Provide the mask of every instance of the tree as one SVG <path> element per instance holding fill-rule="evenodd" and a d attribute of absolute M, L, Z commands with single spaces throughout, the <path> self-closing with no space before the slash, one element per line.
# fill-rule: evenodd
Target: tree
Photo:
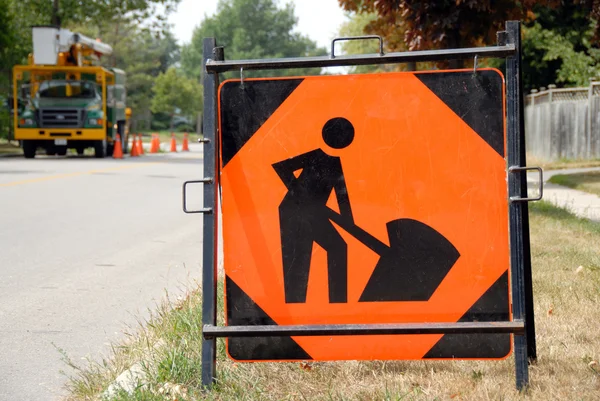
<path fill-rule="evenodd" d="M 496 43 L 496 31 L 503 30 L 505 21 L 515 19 L 526 19 L 532 17 L 531 10 L 537 0 L 459 0 L 432 1 L 428 0 L 337 0 L 345 10 L 360 13 L 377 13 L 378 17 L 367 26 L 367 31 L 385 37 L 387 46 L 392 50 L 397 49 L 419 50 L 435 48 L 453 48 L 477 46 Z M 556 6 L 560 4 L 560 0 L 547 0 L 548 6 Z M 459 61 L 453 61 L 450 66 L 459 67 L 463 63 Z"/>
<path fill-rule="evenodd" d="M 13 19 L 9 7 L 8 0 L 0 0 L 0 26 L 4 28 L 0 32 L 0 68 L 4 70 L 11 67 L 8 63 L 12 61 L 11 58 L 10 50 L 16 43 L 16 37 L 13 30 Z"/>
<path fill-rule="evenodd" d="M 534 8 L 535 15 L 534 20 L 525 26 L 523 38 L 523 60 L 524 86 L 526 91 L 551 84 L 562 86 L 576 85 L 581 86 L 587 86 L 590 78 L 600 75 L 600 59 L 599 50 L 593 35 L 597 28 L 597 23 L 591 19 L 585 4 L 574 4 L 567 1 L 559 7 L 554 9 L 538 6 Z"/>
<path fill-rule="evenodd" d="M 140 23 L 150 21 L 154 24 L 165 21 L 169 13 L 176 7 L 180 0 L 53 0 L 13 0 L 21 3 L 23 9 L 35 14 L 45 17 L 45 24 L 58 22 L 62 25 L 72 23 L 98 23 L 102 21 L 114 21 L 118 19 L 136 22 Z"/>
<path fill-rule="evenodd" d="M 345 37 L 359 36 L 371 33 L 368 29 L 371 24 L 377 21 L 378 15 L 374 13 L 347 13 L 348 20 L 341 25 L 338 36 Z M 379 45 L 377 41 L 373 39 L 368 40 L 355 40 L 342 42 L 342 49 L 345 54 L 358 54 L 379 53 Z M 406 70 L 416 70 L 415 63 L 401 64 L 403 65 L 393 64 L 354 66 L 350 67 L 350 73 L 362 73 Z M 384 52 L 393 51 L 406 50 L 406 47 L 398 48 L 400 42 L 392 42 L 396 44 L 392 50 L 384 40 Z M 397 29 L 395 35 L 401 35 L 402 29 Z"/>
<path fill-rule="evenodd" d="M 12 59 L 10 52 L 11 47 L 15 45 L 15 38 L 11 28 L 13 24 L 12 16 L 9 9 L 7 0 L 0 0 L 0 26 L 4 27 L 0 32 L 0 70 L 5 71 L 10 71 L 10 63 Z M 10 123 L 10 118 L 6 102 L 9 99 L 1 94 L 9 92 L 10 84 L 10 72 L 7 74 L 4 73 L 0 75 L 0 138 L 6 138 L 9 131 Z"/>
<path fill-rule="evenodd" d="M 357 13 L 349 13 L 345 16 L 349 19 L 340 26 L 339 33 L 339 37 L 350 37 L 365 35 L 365 28 L 372 22 L 377 19 L 377 14 L 373 13 L 355 14 Z M 344 41 L 341 46 L 343 53 L 347 55 L 360 54 L 379 53 L 378 43 L 374 40 L 354 40 L 352 41 Z M 366 65 L 362 66 L 353 66 L 348 69 L 352 73 L 365 73 L 382 71 L 384 66 L 372 65 Z"/>
<path fill-rule="evenodd" d="M 195 117 L 202 107 L 202 86 L 194 79 L 188 78 L 177 68 L 171 67 L 165 73 L 161 73 L 156 79 L 152 90 L 154 94 L 151 104 L 151 108 L 154 113 L 166 113 L 173 117 L 178 111 L 182 114 Z"/>
<path fill-rule="evenodd" d="M 179 47 L 171 31 L 166 27 L 162 32 L 152 31 L 135 23 L 128 23 L 109 21 L 94 26 L 74 25 L 70 29 L 91 37 L 99 37 L 113 48 L 113 53 L 108 61 L 109 65 L 125 70 L 127 76 L 126 85 L 128 106 L 132 108 L 134 122 L 143 121 L 142 126 L 149 129 L 152 118 L 151 110 L 152 90 L 155 78 L 179 61 Z"/>
<path fill-rule="evenodd" d="M 326 49 L 318 48 L 316 44 L 307 37 L 293 31 L 297 21 L 292 4 L 288 4 L 283 9 L 277 8 L 275 0 L 219 0 L 216 15 L 205 18 L 194 31 L 191 43 L 183 46 L 181 61 L 183 70 L 188 77 L 199 78 L 202 61 L 203 37 L 216 37 L 218 45 L 225 47 L 225 55 L 227 59 L 270 58 L 322 55 L 326 54 Z M 318 74 L 321 70 L 313 68 L 282 71 L 244 72 L 248 76 L 262 76 L 306 74 Z"/>
<path fill-rule="evenodd" d="M 32 48 L 31 26 L 38 25 L 48 25 L 56 19 L 65 27 L 74 26 L 87 26 L 96 27 L 101 25 L 114 23 L 117 27 L 116 32 L 118 37 L 127 36 L 119 34 L 119 24 L 128 24 L 143 25 L 154 31 L 163 31 L 166 26 L 166 19 L 181 0 L 57 0 L 1 0 L 8 2 L 8 8 L 13 17 L 12 33 L 15 37 L 15 45 L 10 49 L 11 63 L 16 64 L 25 62 Z M 1 30 L 8 31 L 3 24 Z M 58 11 L 53 7 L 58 4 Z"/>

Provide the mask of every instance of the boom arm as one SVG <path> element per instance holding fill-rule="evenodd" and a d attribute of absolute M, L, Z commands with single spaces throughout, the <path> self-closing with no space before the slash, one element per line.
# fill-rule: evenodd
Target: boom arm
<path fill-rule="evenodd" d="M 73 33 L 65 29 L 61 29 L 61 38 L 62 40 L 63 31 L 66 31 L 69 36 L 69 40 L 70 46 L 78 43 L 83 45 L 102 55 L 111 55 L 113 50 L 111 46 L 107 44 L 98 41 L 87 37 L 81 34 L 77 33 Z M 62 51 L 68 51 L 68 48 Z"/>
<path fill-rule="evenodd" d="M 74 33 L 67 29 L 61 29 L 54 27 L 41 26 L 37 27 L 33 27 L 33 39 L 34 61 L 36 65 L 55 65 L 59 64 L 59 54 L 71 52 L 74 46 L 78 57 L 85 53 L 89 55 L 94 53 L 99 56 L 104 55 L 111 55 L 113 50 L 111 46 L 78 33 Z M 81 66 L 81 60 L 78 60 L 77 65 Z"/>

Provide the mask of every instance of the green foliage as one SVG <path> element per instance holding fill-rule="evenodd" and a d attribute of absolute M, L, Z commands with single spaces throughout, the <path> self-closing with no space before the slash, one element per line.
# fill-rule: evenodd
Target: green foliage
<path fill-rule="evenodd" d="M 341 25 L 339 32 L 339 37 L 354 37 L 369 34 L 369 27 L 379 18 L 376 13 L 347 13 L 348 20 Z M 373 38 L 366 40 L 359 40 L 343 41 L 341 45 L 344 54 L 348 55 L 359 54 L 375 54 L 379 53 L 379 42 Z M 363 73 L 384 72 L 404 70 L 409 67 L 414 69 L 414 65 L 409 65 L 387 64 L 385 65 L 375 65 L 353 66 L 349 68 L 349 72 L 358 74 Z M 384 38 L 384 52 L 397 51 L 400 49 L 388 47 Z"/>
<path fill-rule="evenodd" d="M 176 7 L 181 0 L 86 0 L 59 0 L 59 7 L 57 16 L 62 25 L 73 23 L 98 23 L 98 21 L 112 21 L 118 19 L 141 23 L 148 20 L 152 20 L 152 25 L 157 26 L 165 22 L 168 14 Z M 53 0 L 15 0 L 32 13 L 41 16 L 45 19 L 45 24 L 51 24 L 53 13 Z"/>
<path fill-rule="evenodd" d="M 318 48 L 316 44 L 307 37 L 293 31 L 297 21 L 292 4 L 288 4 L 283 8 L 278 8 L 274 0 L 220 0 L 217 7 L 217 11 L 214 16 L 206 17 L 194 31 L 191 43 L 183 47 L 181 62 L 183 70 L 188 77 L 199 78 L 202 61 L 203 37 L 215 37 L 219 46 L 225 46 L 225 59 L 241 59 L 287 57 L 323 55 L 327 53 L 324 48 Z M 301 75 L 308 74 L 318 74 L 320 69 L 298 69 L 282 71 L 274 71 L 248 72 L 247 76 Z"/>
<path fill-rule="evenodd" d="M 12 13 L 9 6 L 9 0 L 0 0 L 0 35 L 0 138 L 6 139 L 9 135 L 11 123 L 10 114 L 7 105 L 7 101 L 10 90 L 10 81 L 11 77 L 10 70 L 12 66 L 13 57 L 12 50 L 16 44 L 17 38 L 13 30 L 14 20 Z"/>
<path fill-rule="evenodd" d="M 16 0 L 0 0 L 0 90 L 7 91 L 10 84 L 10 73 L 13 65 L 24 62 L 28 53 L 31 51 L 31 26 L 41 22 L 34 13 L 26 13 L 21 3 Z"/>
<path fill-rule="evenodd" d="M 590 78 L 598 76 L 600 57 L 598 47 L 593 38 L 596 27 L 596 22 L 590 19 L 584 6 L 565 2 L 561 7 L 554 9 L 539 6 L 534 9 L 536 16 L 535 20 L 523 29 L 524 85 L 526 91 L 555 83 L 559 86 L 588 86 Z"/>
<path fill-rule="evenodd" d="M 4 107 L 5 105 L 4 104 L 0 104 L 0 139 L 9 139 L 9 135 L 11 126 L 11 120 L 9 111 Z"/>
<path fill-rule="evenodd" d="M 339 32 L 339 36 L 344 37 L 351 37 L 365 35 L 366 27 L 375 20 L 377 19 L 377 14 L 373 13 L 366 13 L 362 14 L 347 14 L 348 20 L 341 25 Z M 354 40 L 342 42 L 342 52 L 347 55 L 362 54 L 371 54 L 379 52 L 379 46 L 377 40 Z M 348 69 L 352 73 L 365 73 L 382 71 L 384 66 L 369 65 L 363 66 L 353 66 Z"/>
<path fill-rule="evenodd" d="M 157 76 L 179 61 L 179 47 L 171 31 L 167 28 L 161 31 L 153 31 L 146 28 L 141 28 L 137 23 L 116 20 L 100 23 L 96 25 L 70 25 L 69 29 L 91 37 L 99 37 L 113 48 L 113 53 L 109 58 L 104 60 L 103 64 L 116 67 L 125 70 L 127 77 L 126 83 L 127 95 L 127 105 L 133 109 L 133 120 L 151 121 L 152 117 L 150 109 L 153 94 L 152 87 Z"/>
<path fill-rule="evenodd" d="M 585 41 L 586 48 L 581 51 L 576 51 L 574 43 L 570 39 L 570 35 L 562 36 L 554 30 L 543 29 L 540 24 L 536 24 L 526 30 L 526 41 L 527 55 L 542 53 L 536 57 L 532 57 L 528 65 L 531 72 L 527 74 L 527 86 L 535 87 L 536 82 L 540 86 L 552 83 L 562 83 L 568 85 L 587 86 L 590 78 L 598 75 L 599 69 L 600 54 L 598 49 L 594 49 L 589 46 L 589 41 Z M 539 82 L 540 75 L 536 76 L 535 72 L 541 72 L 546 81 Z M 591 34 L 591 29 L 586 30 Z"/>
<path fill-rule="evenodd" d="M 187 124 L 181 124 L 176 126 L 175 131 L 178 132 L 182 133 L 183 132 L 194 132 L 195 130 L 196 129 L 192 126 Z"/>
<path fill-rule="evenodd" d="M 3 62 L 5 57 L 8 52 L 8 48 L 14 44 L 14 32 L 10 28 L 12 25 L 12 16 L 9 9 L 9 5 L 8 0 L 0 0 L 0 26 L 4 28 L 0 32 L 0 62 Z M 8 27 L 9 29 L 5 29 Z"/>
<path fill-rule="evenodd" d="M 113 55 L 103 59 L 102 64 L 123 69 L 127 74 L 127 102 L 134 112 L 134 118 L 149 121 L 152 117 L 150 110 L 154 78 L 179 61 L 179 47 L 173 35 L 166 24 L 166 17 L 181 0 L 91 0 L 87 1 L 71 0 L 59 0 L 58 15 L 64 27 L 94 38 L 98 37 L 113 47 Z M 0 34 L 0 97 L 9 93 L 11 70 L 14 65 L 26 63 L 28 54 L 32 52 L 31 25 L 48 25 L 52 20 L 52 0 L 0 0 L 0 24 L 3 28 Z"/>
<path fill-rule="evenodd" d="M 74 25 L 87 26 L 94 28 L 102 24 L 109 25 L 114 22 L 137 25 L 144 21 L 148 29 L 155 31 L 161 31 L 165 29 L 167 16 L 176 6 L 180 0 L 90 0 L 83 1 L 77 0 L 59 0 L 58 17 L 64 27 L 70 27 Z M 13 46 L 6 48 L 10 55 L 2 54 L 0 61 L 0 68 L 5 69 L 4 64 L 12 65 L 26 62 L 27 56 L 32 50 L 31 26 L 38 25 L 49 25 L 53 19 L 53 2 L 49 0 L 0 0 L 8 6 L 9 13 L 12 17 L 12 24 L 0 25 L 5 34 L 13 35 Z"/>
<path fill-rule="evenodd" d="M 163 113 L 175 114 L 178 108 L 182 114 L 190 116 L 191 115 L 195 116 L 202 109 L 202 86 L 195 80 L 187 77 L 177 68 L 171 66 L 165 73 L 161 73 L 156 79 L 152 90 L 154 94 L 151 104 L 152 111 L 156 113 L 162 112 Z"/>

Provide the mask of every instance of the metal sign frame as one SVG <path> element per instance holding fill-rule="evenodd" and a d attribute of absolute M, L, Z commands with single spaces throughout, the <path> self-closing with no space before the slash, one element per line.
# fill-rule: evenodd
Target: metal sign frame
<path fill-rule="evenodd" d="M 521 25 L 519 21 L 507 21 L 504 31 L 497 33 L 497 45 L 488 47 L 384 53 L 381 46 L 381 38 L 376 36 L 360 37 L 362 39 L 380 39 L 380 53 L 372 55 L 334 56 L 333 49 L 334 41 L 360 39 L 354 38 L 335 38 L 332 43 L 332 54 L 328 56 L 295 58 L 244 60 L 225 60 L 223 47 L 218 47 L 215 38 L 205 38 L 203 44 L 203 62 L 204 112 L 203 116 L 204 138 L 199 141 L 204 144 L 204 179 L 189 183 L 202 183 L 204 187 L 204 208 L 197 211 L 186 210 L 184 185 L 184 212 L 189 213 L 203 213 L 203 272 L 202 276 L 203 302 L 202 384 L 209 389 L 216 380 L 216 339 L 220 337 L 311 336 L 397 334 L 457 334 L 480 333 L 514 333 L 514 352 L 517 389 L 522 390 L 529 383 L 528 362 L 537 359 L 535 336 L 528 211 L 528 201 L 541 199 L 541 187 L 539 198 L 528 198 L 527 190 L 526 170 L 535 169 L 541 173 L 541 169 L 526 167 L 521 57 Z M 231 71 L 255 70 L 362 65 L 434 61 L 457 59 L 474 59 L 477 69 L 477 59 L 482 57 L 506 58 L 506 147 L 509 203 L 509 232 L 512 305 L 513 321 L 499 322 L 478 322 L 342 325 L 236 326 L 217 326 L 217 222 L 219 199 L 219 163 L 218 100 L 219 73 Z"/>

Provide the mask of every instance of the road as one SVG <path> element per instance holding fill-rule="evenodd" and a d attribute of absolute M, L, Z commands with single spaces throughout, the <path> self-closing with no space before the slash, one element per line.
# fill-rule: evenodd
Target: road
<path fill-rule="evenodd" d="M 147 310 L 163 298 L 166 289 L 174 298 L 200 276 L 202 226 L 201 215 L 184 215 L 181 206 L 181 187 L 184 180 L 202 178 L 201 145 L 193 145 L 191 153 L 149 155 L 144 157 L 120 160 L 85 158 L 59 158 L 39 157 L 32 160 L 0 157 L 0 400 L 23 401 L 55 400 L 64 392 L 65 375 L 60 370 L 72 373 L 61 359 L 60 348 L 76 363 L 86 363 L 82 358 L 89 357 L 98 360 L 101 355 L 108 355 L 108 343 L 124 337 L 123 330 L 136 324 L 138 317 L 147 317 Z M 192 208 L 201 204 L 201 191 L 190 193 Z"/>

